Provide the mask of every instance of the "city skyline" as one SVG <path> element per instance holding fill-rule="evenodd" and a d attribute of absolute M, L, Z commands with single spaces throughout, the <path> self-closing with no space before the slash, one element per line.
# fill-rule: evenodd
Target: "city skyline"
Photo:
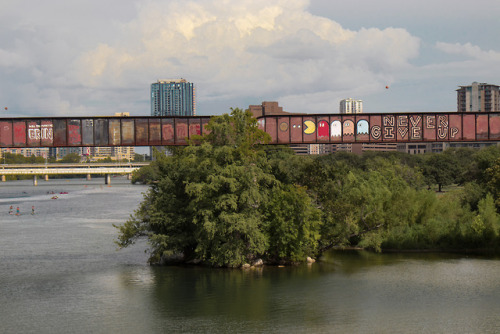
<path fill-rule="evenodd" d="M 500 45 L 496 33 L 500 28 L 500 3 L 495 0 L 484 0 L 458 4 L 449 0 L 409 0 L 404 2 L 393 0 L 354 0 L 348 3 L 336 3 L 326 0 L 257 0 L 243 0 L 227 5 L 227 1 L 216 0 L 196 1 L 152 1 L 144 2 L 110 0 L 105 9 L 98 1 L 72 1 L 51 0 L 41 3 L 24 0 L 7 0 L 0 3 L 0 117 L 112 115 L 116 112 L 128 112 L 133 116 L 150 115 L 149 85 L 159 78 L 187 78 L 196 85 L 197 115 L 225 114 L 232 107 L 244 108 L 262 101 L 278 101 L 288 112 L 331 113 L 338 109 L 339 101 L 349 95 L 363 100 L 366 113 L 391 112 L 436 112 L 457 110 L 456 89 L 476 81 L 499 85 Z"/>

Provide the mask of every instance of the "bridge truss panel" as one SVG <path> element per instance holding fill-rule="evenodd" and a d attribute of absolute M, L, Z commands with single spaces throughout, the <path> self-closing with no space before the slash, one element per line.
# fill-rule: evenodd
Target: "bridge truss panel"
<path fill-rule="evenodd" d="M 311 115 L 303 114 L 269 115 L 258 118 L 258 126 L 270 135 L 272 144 L 353 143 L 439 142 L 446 141 L 500 141 L 500 112 L 466 113 L 454 113 L 408 113 L 386 114 L 325 114 Z M 186 145 L 191 137 L 209 133 L 207 125 L 211 116 L 175 117 L 77 117 L 65 118 L 61 117 L 25 118 L 0 118 L 0 147 L 5 148 L 17 147 L 134 146 L 165 146 Z"/>

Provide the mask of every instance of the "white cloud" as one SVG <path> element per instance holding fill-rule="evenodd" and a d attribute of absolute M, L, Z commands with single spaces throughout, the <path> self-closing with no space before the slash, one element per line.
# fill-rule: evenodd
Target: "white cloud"
<path fill-rule="evenodd" d="M 495 27 L 485 26 L 481 41 L 467 42 L 475 34 L 457 33 L 453 28 L 469 10 L 474 12 L 468 19 L 491 24 L 493 11 L 483 13 L 472 4 L 465 10 L 455 6 L 451 11 L 453 20 L 444 15 L 451 0 L 438 0 L 435 7 L 440 13 L 427 12 L 417 0 L 411 0 L 409 4 L 391 0 L 374 3 L 367 0 L 358 0 L 345 4 L 314 0 L 150 0 L 138 2 L 134 0 L 106 0 L 110 5 L 103 8 L 101 2 L 94 0 L 48 0 L 40 4 L 27 0 L 7 1 L 0 3 L 0 106 L 4 105 L 27 115 L 110 115 L 119 111 L 128 111 L 136 115 L 149 115 L 149 86 L 155 80 L 182 77 L 195 83 L 197 90 L 197 111 L 201 114 L 225 113 L 234 101 L 244 101 L 247 105 L 269 100 L 278 101 L 287 111 L 306 112 L 337 112 L 339 100 L 348 96 L 368 101 L 365 110 L 386 111 L 399 104 L 396 110 L 411 110 L 433 100 L 426 110 L 453 110 L 456 103 L 454 88 L 474 81 L 498 83 L 497 73 L 493 70 L 500 65 L 500 55 L 496 39 L 486 37 L 490 33 L 495 37 Z M 435 17 L 440 17 L 441 34 L 433 39 L 423 39 L 437 30 L 434 26 L 425 31 L 416 28 L 436 22 Z M 351 19 L 359 22 L 355 25 L 348 25 L 349 15 L 357 7 L 362 7 L 362 13 Z M 312 14 L 312 7 L 319 2 L 323 5 Z M 479 0 L 491 6 L 492 0 Z"/>
<path fill-rule="evenodd" d="M 147 85 L 159 78 L 183 77 L 197 83 L 198 105 L 203 106 L 203 98 L 207 100 L 254 96 L 256 102 L 284 97 L 293 101 L 318 91 L 329 92 L 319 95 L 328 100 L 338 90 L 363 94 L 383 86 L 401 69 L 409 66 L 409 61 L 418 55 L 420 40 L 403 29 L 388 28 L 383 30 L 374 28 L 355 31 L 344 29 L 335 21 L 310 14 L 307 10 L 308 1 L 270 0 L 242 0 L 237 2 L 225 0 L 152 2 L 140 7 L 137 18 L 126 25 L 121 36 L 112 43 L 102 43 L 90 50 L 84 52 L 75 64 L 78 80 L 91 88 L 99 89 L 103 87 L 130 85 Z"/>
<path fill-rule="evenodd" d="M 478 46 L 468 43 L 463 44 L 457 43 L 452 43 L 438 42 L 436 44 L 436 48 L 441 51 L 450 54 L 460 55 L 465 57 L 482 61 L 491 62 L 500 62 L 500 53 L 492 50 L 484 51 Z"/>

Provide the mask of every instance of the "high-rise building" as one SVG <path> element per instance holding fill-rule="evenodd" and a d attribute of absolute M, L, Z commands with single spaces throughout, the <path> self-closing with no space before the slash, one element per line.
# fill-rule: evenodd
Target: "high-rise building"
<path fill-rule="evenodd" d="M 340 105 L 339 112 L 342 114 L 353 114 L 362 113 L 363 111 L 363 104 L 362 100 L 357 100 L 350 98 L 346 99 L 344 99 L 340 101 Z"/>
<path fill-rule="evenodd" d="M 356 100 L 352 98 L 348 98 L 340 101 L 339 112 L 342 114 L 357 114 L 363 112 L 362 100 Z M 342 143 L 344 144 L 335 144 L 336 151 L 341 151 L 354 152 L 360 154 L 362 151 L 362 144 Z"/>
<path fill-rule="evenodd" d="M 469 86 L 461 86 L 457 90 L 457 112 L 481 112 L 500 111 L 500 86 L 474 82 Z"/>
<path fill-rule="evenodd" d="M 170 79 L 168 80 L 159 80 L 155 83 L 151 84 L 151 116 L 195 116 L 195 89 L 193 83 L 188 82 L 184 79 Z"/>

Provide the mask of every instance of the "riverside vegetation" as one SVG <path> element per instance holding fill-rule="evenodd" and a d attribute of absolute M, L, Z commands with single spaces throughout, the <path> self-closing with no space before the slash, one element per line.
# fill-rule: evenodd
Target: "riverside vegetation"
<path fill-rule="evenodd" d="M 207 127 L 211 133 L 197 139 L 187 147 L 172 149 L 172 155 L 156 154 L 156 160 L 133 175 L 133 182 L 149 183 L 150 187 L 138 209 L 119 229 L 117 244 L 125 248 L 143 236 L 149 238 L 150 264 L 160 264 L 175 254 L 181 262 L 218 266 L 237 267 L 261 259 L 266 263 L 280 264 L 302 262 L 309 256 L 314 257 L 333 247 L 359 247 L 377 251 L 392 250 L 409 250 L 498 251 L 500 238 L 500 147 L 494 146 L 478 151 L 464 149 L 448 150 L 442 153 L 415 156 L 401 153 L 366 153 L 360 156 L 342 152 L 323 156 L 298 156 L 286 147 L 259 145 L 269 141 L 269 136 L 258 128 L 257 120 L 248 112 L 233 108 L 231 113 L 213 118 Z"/>

